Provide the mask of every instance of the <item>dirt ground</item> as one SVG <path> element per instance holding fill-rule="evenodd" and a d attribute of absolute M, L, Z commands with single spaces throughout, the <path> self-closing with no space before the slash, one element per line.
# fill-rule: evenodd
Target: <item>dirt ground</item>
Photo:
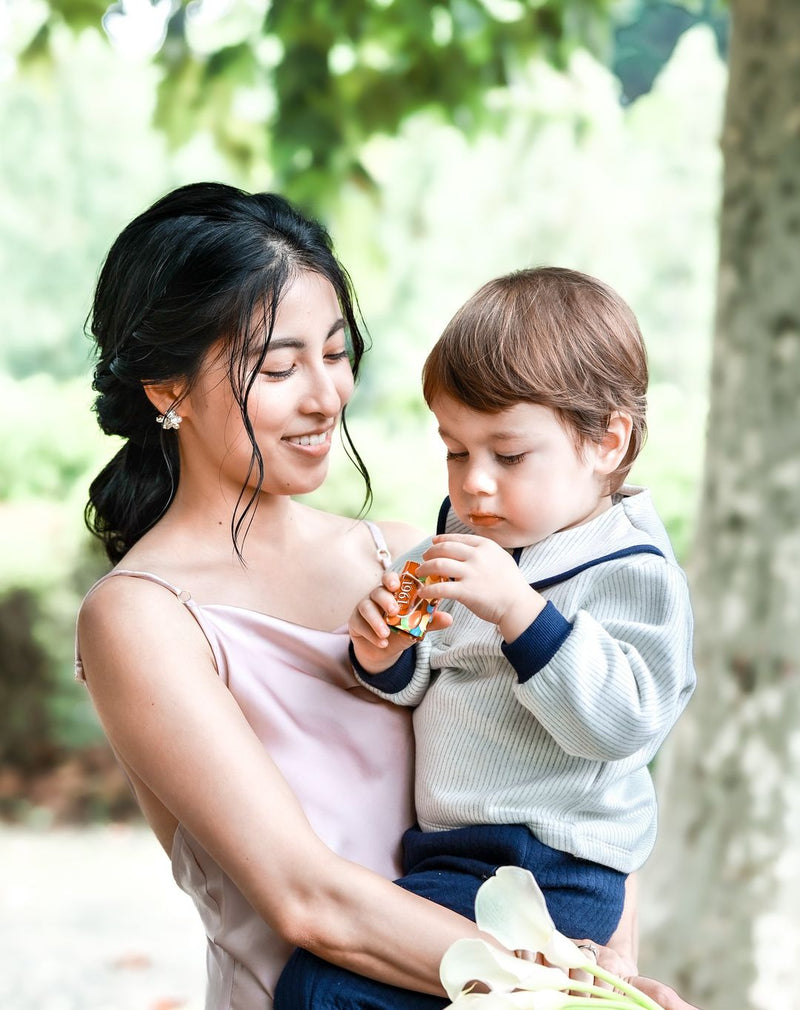
<path fill-rule="evenodd" d="M 169 862 L 149 831 L 140 826 L 125 825 L 39 829 L 0 824 L 0 1006 L 6 1010 L 203 1010 L 204 940 L 198 917 L 188 897 L 178 890 L 171 877 Z"/>

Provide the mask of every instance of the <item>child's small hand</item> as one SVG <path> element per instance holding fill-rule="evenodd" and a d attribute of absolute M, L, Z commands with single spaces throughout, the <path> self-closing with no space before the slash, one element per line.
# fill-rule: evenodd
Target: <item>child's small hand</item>
<path fill-rule="evenodd" d="M 425 598 L 456 599 L 483 620 L 497 625 L 503 638 L 508 642 L 515 640 L 530 624 L 545 606 L 545 600 L 529 586 L 521 574 L 511 554 L 494 542 L 484 537 L 466 534 L 444 534 L 433 537 L 433 545 L 424 553 L 424 563 L 417 572 L 422 577 L 438 575 L 451 581 L 425 587 L 421 593 Z"/>
<path fill-rule="evenodd" d="M 374 588 L 370 594 L 359 602 L 351 615 L 348 627 L 354 650 L 360 664 L 370 673 L 379 673 L 392 665 L 400 654 L 414 643 L 408 636 L 392 633 L 384 617 L 384 613 L 397 613 L 398 607 L 393 594 L 399 587 L 400 581 L 398 573 L 390 570 L 383 573 L 381 585 Z"/>

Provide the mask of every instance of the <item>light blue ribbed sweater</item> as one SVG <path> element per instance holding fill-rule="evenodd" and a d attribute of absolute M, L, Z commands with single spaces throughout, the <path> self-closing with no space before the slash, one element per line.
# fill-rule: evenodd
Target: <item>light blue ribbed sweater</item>
<path fill-rule="evenodd" d="M 550 603 L 521 637 L 509 645 L 503 642 L 495 626 L 480 619 L 459 603 L 443 603 L 455 618 L 449 629 L 429 635 L 415 647 L 415 664 L 407 653 L 391 669 L 373 677 L 356 670 L 365 686 L 400 705 L 415 706 L 417 816 L 422 830 L 434 831 L 478 824 L 524 824 L 547 845 L 627 873 L 641 867 L 655 843 L 657 813 L 654 789 L 647 767 L 691 695 L 695 681 L 691 652 L 692 618 L 686 582 L 647 490 L 627 486 L 611 509 L 587 523 L 553 535 L 521 552 L 519 570 Z M 447 532 L 469 532 L 450 510 L 446 524 Z M 409 553 L 417 554 L 429 545 L 430 539 Z"/>

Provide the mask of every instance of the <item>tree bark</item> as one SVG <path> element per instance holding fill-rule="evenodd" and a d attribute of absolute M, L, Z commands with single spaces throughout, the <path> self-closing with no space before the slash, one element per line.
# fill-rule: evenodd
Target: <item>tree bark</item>
<path fill-rule="evenodd" d="M 705 1010 L 764 1010 L 799 1004 L 796 968 L 800 958 L 800 2 L 796 0 L 731 0 L 732 26 L 728 90 L 722 138 L 724 166 L 717 301 L 704 484 L 691 575 L 696 624 L 697 692 L 656 765 L 661 807 L 660 842 L 644 874 L 643 912 L 660 898 L 663 915 L 644 936 L 643 969 L 672 984 Z"/>

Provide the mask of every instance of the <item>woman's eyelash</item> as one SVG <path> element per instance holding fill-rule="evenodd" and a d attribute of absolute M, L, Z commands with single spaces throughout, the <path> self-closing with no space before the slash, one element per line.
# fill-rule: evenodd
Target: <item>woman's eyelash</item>
<path fill-rule="evenodd" d="M 278 371 L 263 370 L 263 374 L 272 379 L 278 379 L 287 378 L 295 371 L 295 366 L 293 365 L 287 369 Z"/>

